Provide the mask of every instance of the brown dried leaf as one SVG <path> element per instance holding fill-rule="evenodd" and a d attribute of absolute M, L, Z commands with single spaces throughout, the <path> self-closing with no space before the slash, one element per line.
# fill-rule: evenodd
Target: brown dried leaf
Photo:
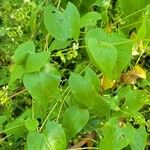
<path fill-rule="evenodd" d="M 135 84 L 137 81 L 137 79 L 142 78 L 142 79 L 146 79 L 146 74 L 145 70 L 144 70 L 140 67 L 139 66 L 135 66 L 134 68 L 126 73 L 123 73 L 121 77 L 121 81 L 127 84 Z"/>

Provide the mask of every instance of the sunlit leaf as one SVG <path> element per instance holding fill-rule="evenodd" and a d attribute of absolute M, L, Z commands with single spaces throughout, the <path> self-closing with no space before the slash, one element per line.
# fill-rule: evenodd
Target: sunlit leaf
<path fill-rule="evenodd" d="M 35 46 L 33 41 L 28 41 L 26 42 L 22 43 L 24 44 L 19 45 L 15 52 L 15 55 L 14 53 L 13 58 L 16 64 L 20 65 L 23 64 L 26 59 L 27 55 L 27 54 L 35 52 Z"/>
<path fill-rule="evenodd" d="M 65 133 L 62 127 L 57 123 L 53 121 L 48 121 L 46 125 L 46 128 L 43 133 L 45 141 L 47 145 L 45 146 L 45 150 L 49 149 L 54 150 L 65 150 L 66 148 L 66 138 Z"/>
<path fill-rule="evenodd" d="M 116 50 L 114 51 L 111 51 L 109 55 L 108 53 L 108 56 L 103 57 L 100 55 L 102 53 L 98 50 L 103 48 L 95 48 L 95 45 L 91 46 L 100 56 L 96 56 L 99 60 L 102 57 L 102 60 L 100 61 L 104 60 L 104 58 L 106 59 L 104 62 L 104 66 L 107 66 L 107 70 L 105 67 L 105 75 L 107 75 L 107 77 L 114 79 L 119 79 L 122 71 L 129 65 L 131 59 L 132 49 L 132 45 L 133 45 L 132 41 L 131 41 L 124 37 L 116 33 L 108 33 L 104 32 L 104 30 L 96 28 L 89 31 L 86 36 L 86 44 L 89 45 L 89 40 L 94 39 L 99 43 L 98 45 L 100 46 L 100 43 L 106 42 L 111 47 L 113 47 L 113 50 L 114 50 L 114 46 Z M 91 60 L 96 64 L 96 63 L 90 55 Z M 110 65 L 112 66 L 109 69 L 108 65 Z M 93 54 L 95 52 L 91 49 L 92 51 Z M 89 54 L 89 50 L 87 48 L 87 50 Z M 111 64 L 110 62 L 113 62 L 112 65 Z M 114 60 L 111 59 L 113 58 L 114 56 Z M 111 58 L 110 60 L 109 58 L 110 56 Z M 113 55 L 110 54 L 114 53 L 113 54 Z M 89 46 L 88 47 L 89 49 Z M 101 70 L 102 72 L 102 69 Z"/>
<path fill-rule="evenodd" d="M 38 125 L 38 121 L 35 119 L 33 119 L 29 118 L 25 120 L 25 124 L 26 128 L 30 131 L 35 131 L 37 129 Z"/>
<path fill-rule="evenodd" d="M 100 86 L 100 81 L 98 77 L 94 71 L 90 68 L 87 68 L 85 71 L 85 78 L 92 83 L 92 84 L 97 92 L 99 92 L 100 89 L 99 84 Z"/>
<path fill-rule="evenodd" d="M 99 41 L 97 41 L 97 40 L 93 38 L 94 39 L 89 39 L 88 42 L 88 51 L 87 49 L 89 56 L 93 62 L 99 69 L 104 75 L 106 75 L 111 78 L 112 77 L 112 73 L 113 69 L 115 66 L 117 59 L 117 51 L 115 47 L 108 43 L 103 42 Z"/>
<path fill-rule="evenodd" d="M 129 34 L 129 33 L 131 30 L 136 28 L 138 30 L 140 26 L 143 21 L 143 15 L 144 7 L 145 9 L 147 5 L 150 4 L 150 2 L 145 0 L 135 0 L 137 1 L 131 0 L 125 0 L 127 1 L 122 0 L 118 0 L 118 6 L 120 7 L 118 7 L 122 13 L 121 17 L 123 20 L 121 21 L 125 22 L 123 26 L 121 27 L 125 27 L 124 26 L 126 27 L 122 29 L 125 33 Z"/>
<path fill-rule="evenodd" d="M 58 93 L 58 90 L 60 82 L 60 75 L 54 66 L 50 64 L 46 64 L 42 69 L 41 71 L 36 73 L 26 74 L 24 75 L 23 82 L 25 87 L 34 99 L 38 100 L 39 103 L 43 105 L 46 105 L 50 100 L 52 98 Z"/>
<path fill-rule="evenodd" d="M 102 134 L 103 136 L 100 143 L 100 150 L 107 150 L 105 149 L 114 150 L 119 150 L 124 148 L 125 147 L 131 142 L 135 135 L 135 130 L 132 125 L 128 124 L 130 123 L 124 124 L 124 126 L 123 127 L 119 125 L 119 121 L 118 119 L 114 117 L 115 118 L 110 118 L 109 121 L 107 121 L 102 129 Z"/>
<path fill-rule="evenodd" d="M 58 9 L 51 5 L 50 5 L 45 8 L 44 15 L 44 21 L 46 28 L 51 35 L 56 39 L 62 41 L 64 41 L 70 38 L 78 39 L 80 26 L 79 27 L 80 16 L 78 11 L 76 7 L 70 2 L 69 1 L 65 11 L 64 12 L 58 11 Z"/>
<path fill-rule="evenodd" d="M 95 12 L 88 12 L 90 13 L 86 13 L 82 18 L 81 16 L 80 23 L 80 28 L 81 28 L 92 25 L 96 25 L 96 21 L 99 20 L 101 20 L 101 15 L 99 13 Z"/>
<path fill-rule="evenodd" d="M 147 139 L 147 134 L 145 128 L 146 127 L 141 127 L 143 126 L 140 127 L 137 129 L 136 130 L 135 136 L 133 140 L 131 141 L 130 146 L 131 150 L 144 150 L 145 148 L 146 143 Z"/>
<path fill-rule="evenodd" d="M 27 150 L 34 150 L 32 149 L 41 150 L 45 150 L 44 147 L 45 143 L 44 142 L 44 136 L 42 134 L 35 132 L 29 132 L 28 136 L 27 137 Z"/>
<path fill-rule="evenodd" d="M 49 52 L 47 51 L 43 51 L 43 52 L 28 54 L 27 57 L 26 61 L 24 65 L 24 67 L 26 71 L 26 72 L 30 73 L 38 71 L 48 62 L 49 56 Z"/>
<path fill-rule="evenodd" d="M 24 73 L 25 73 L 25 69 L 20 65 L 14 65 L 12 72 L 11 72 L 9 84 L 11 84 L 17 80 L 17 79 L 21 79 Z"/>

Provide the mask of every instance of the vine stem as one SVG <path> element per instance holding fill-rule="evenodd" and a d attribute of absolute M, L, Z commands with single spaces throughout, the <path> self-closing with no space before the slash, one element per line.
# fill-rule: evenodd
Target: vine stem
<path fill-rule="evenodd" d="M 63 52 L 64 52 L 69 50 L 73 48 L 71 47 L 69 48 L 67 48 L 60 51 Z M 79 46 L 78 49 L 82 48 L 86 48 L 88 46 Z M 55 54 L 55 53 L 54 52 L 54 54 Z"/>
<path fill-rule="evenodd" d="M 16 93 L 15 93 L 12 95 L 7 98 L 10 99 L 14 97 L 23 93 L 28 90 L 26 89 L 24 89 L 20 91 Z"/>
<path fill-rule="evenodd" d="M 0 139 L 0 142 L 4 141 L 5 139 L 13 135 L 8 135 L 4 137 L 5 138 Z"/>
<path fill-rule="evenodd" d="M 62 0 L 58 0 L 57 9 L 59 9 L 61 1 Z"/>
<path fill-rule="evenodd" d="M 140 54 L 135 64 L 136 66 L 138 64 L 141 58 L 144 53 L 144 49 Z"/>
<path fill-rule="evenodd" d="M 9 128 L 2 131 L 0 133 L 1 134 L 10 130 L 24 126 L 24 124 L 20 124 L 20 125 Z"/>
<path fill-rule="evenodd" d="M 119 30 L 124 29 L 133 25 L 134 25 L 144 22 L 142 21 L 137 21 L 139 22 L 135 22 L 121 27 L 120 27 L 116 29 Z"/>
<path fill-rule="evenodd" d="M 51 34 L 48 33 L 45 38 L 45 42 L 44 51 L 48 50 L 49 39 L 49 35 Z"/>
<path fill-rule="evenodd" d="M 34 119 L 34 99 L 32 97 L 32 119 Z"/>
<path fill-rule="evenodd" d="M 145 10 L 146 9 L 145 7 L 141 9 L 125 17 L 120 20 L 124 20 L 140 12 Z M 121 21 L 118 21 L 113 24 L 114 25 L 115 25 Z M 150 7 L 150 5 L 147 7 L 147 8 Z"/>
<path fill-rule="evenodd" d="M 59 101 L 56 103 L 55 104 L 46 117 L 42 125 L 39 130 L 39 132 L 41 132 L 49 117 L 58 104 L 59 102 Z"/>
<path fill-rule="evenodd" d="M 63 100 L 60 107 L 57 117 L 56 122 L 58 122 L 61 112 L 62 109 L 65 101 L 63 98 Z M 67 96 L 70 92 L 69 85 L 64 92 L 63 91 L 62 98 L 63 96 L 66 92 L 68 90 L 69 90 L 66 95 Z"/>
<path fill-rule="evenodd" d="M 62 109 L 65 101 L 64 98 L 60 107 L 56 121 L 57 122 L 58 122 Z M 70 86 L 68 86 L 63 93 L 62 96 L 66 93 L 67 90 L 69 90 L 65 96 L 65 97 L 68 96 L 71 91 L 69 87 Z M 91 63 L 89 63 L 80 73 L 80 74 L 84 72 L 87 67 L 91 65 Z"/>
<path fill-rule="evenodd" d="M 76 148 L 66 149 L 69 150 L 88 150 L 86 149 L 91 150 L 89 149 L 94 150 L 99 150 L 99 148 L 93 147 L 86 147 L 82 148 Z"/>

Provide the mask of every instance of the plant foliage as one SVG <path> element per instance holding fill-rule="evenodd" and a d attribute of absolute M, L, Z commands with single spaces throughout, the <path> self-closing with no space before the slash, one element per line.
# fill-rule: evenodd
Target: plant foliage
<path fill-rule="evenodd" d="M 51 0 L 6 0 L 8 1 L 1 0 L 0 6 L 0 80 L 0 149 L 3 150 L 66 150 L 85 149 L 114 150 L 149 150 L 150 141 L 149 137 L 150 127 L 150 70 L 150 2 L 147 0 Z"/>

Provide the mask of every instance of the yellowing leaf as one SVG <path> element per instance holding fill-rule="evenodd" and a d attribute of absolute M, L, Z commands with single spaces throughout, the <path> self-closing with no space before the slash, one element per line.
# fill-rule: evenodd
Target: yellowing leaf
<path fill-rule="evenodd" d="M 101 87 L 103 90 L 107 90 L 108 89 L 113 88 L 114 84 L 115 84 L 115 80 L 113 80 L 113 81 L 108 78 L 105 76 L 104 75 L 101 81 Z"/>
<path fill-rule="evenodd" d="M 146 74 L 145 70 L 144 70 L 140 67 L 139 66 L 135 66 L 133 70 L 133 74 L 134 72 L 136 76 L 137 75 L 139 78 L 146 79 Z"/>

